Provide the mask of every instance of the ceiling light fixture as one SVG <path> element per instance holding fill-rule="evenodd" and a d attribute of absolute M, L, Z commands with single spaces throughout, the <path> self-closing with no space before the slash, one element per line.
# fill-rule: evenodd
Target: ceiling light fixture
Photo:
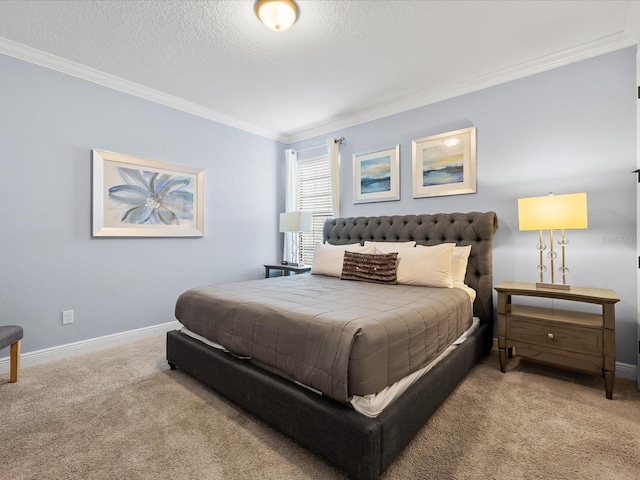
<path fill-rule="evenodd" d="M 254 6 L 254 10 L 257 17 L 269 28 L 275 31 L 284 31 L 290 28 L 296 22 L 299 17 L 299 8 L 295 1 L 291 0 L 257 0 Z"/>

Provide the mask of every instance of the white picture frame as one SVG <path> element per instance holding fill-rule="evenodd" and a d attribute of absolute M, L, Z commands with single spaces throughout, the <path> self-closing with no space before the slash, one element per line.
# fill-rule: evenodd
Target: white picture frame
<path fill-rule="evenodd" d="M 400 181 L 399 176 L 400 146 L 399 144 L 392 148 L 373 152 L 353 155 L 354 202 L 355 204 L 362 203 L 393 201 L 400 199 Z"/>
<path fill-rule="evenodd" d="M 413 198 L 418 198 L 476 193 L 476 127 L 467 128 L 417 139 L 412 141 L 412 170 Z"/>
<path fill-rule="evenodd" d="M 92 237 L 195 237 L 204 235 L 204 169 L 180 165 L 100 150 L 92 150 Z"/>

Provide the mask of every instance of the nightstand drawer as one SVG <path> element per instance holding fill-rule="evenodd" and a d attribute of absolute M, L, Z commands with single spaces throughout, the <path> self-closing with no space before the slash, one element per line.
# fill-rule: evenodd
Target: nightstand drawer
<path fill-rule="evenodd" d="M 584 354 L 601 356 L 603 352 L 603 333 L 601 329 L 586 328 L 544 321 L 510 316 L 507 325 L 507 338 L 514 341 L 543 346 Z"/>

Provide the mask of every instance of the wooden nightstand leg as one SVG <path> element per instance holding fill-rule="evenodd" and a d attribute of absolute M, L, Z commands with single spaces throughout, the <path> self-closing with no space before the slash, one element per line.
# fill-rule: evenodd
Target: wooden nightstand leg
<path fill-rule="evenodd" d="M 508 358 L 513 358 L 513 347 L 509 347 L 507 350 L 508 356 Z"/>
<path fill-rule="evenodd" d="M 507 312 L 511 312 L 511 295 L 508 295 L 503 292 L 499 291 L 498 296 L 497 330 L 500 369 L 502 373 L 506 372 L 506 330 L 506 320 Z"/>
<path fill-rule="evenodd" d="M 613 372 L 607 371 L 603 371 L 603 373 L 605 384 L 606 398 L 608 399 L 612 399 L 615 375 Z"/>

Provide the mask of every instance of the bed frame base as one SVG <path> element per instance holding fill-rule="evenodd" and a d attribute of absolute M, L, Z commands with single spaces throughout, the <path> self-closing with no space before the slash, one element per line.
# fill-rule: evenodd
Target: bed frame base
<path fill-rule="evenodd" d="M 277 376 L 209 346 L 178 331 L 172 331 L 167 333 L 167 359 L 172 368 L 178 367 L 328 461 L 354 478 L 365 480 L 376 480 L 394 460 L 477 362 L 486 355 L 492 334 L 487 325 L 482 325 L 478 330 L 410 388 L 376 418 L 369 418 L 356 412 L 351 408 L 320 396 Z"/>

